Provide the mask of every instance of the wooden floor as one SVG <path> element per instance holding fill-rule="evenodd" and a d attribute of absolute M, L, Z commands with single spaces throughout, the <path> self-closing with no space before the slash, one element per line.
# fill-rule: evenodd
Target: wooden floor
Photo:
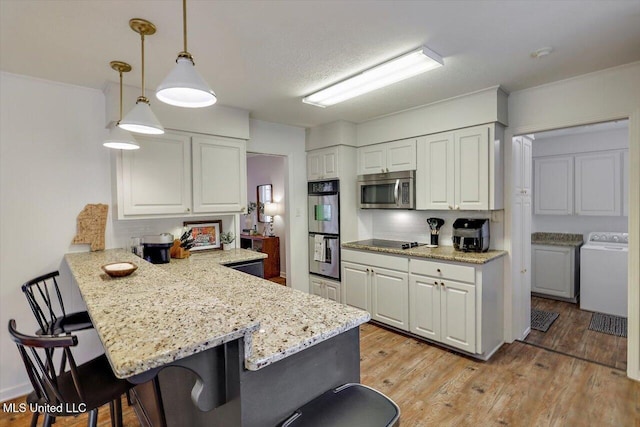
<path fill-rule="evenodd" d="M 401 408 L 401 423 L 402 427 L 452 426 L 640 426 L 640 383 L 627 379 L 624 372 L 549 351 L 520 342 L 504 346 L 487 362 L 480 362 L 370 324 L 361 326 L 361 370 L 362 382 L 383 392 L 395 401 Z M 1 412 L 0 426 L 25 427 L 29 425 L 30 414 L 14 415 Z M 60 418 L 56 426 L 86 426 L 86 415 L 76 418 Z M 123 401 L 124 423 L 127 427 L 140 426 L 132 410 Z M 100 409 L 99 426 L 109 426 L 108 406 Z"/>
<path fill-rule="evenodd" d="M 281 277 L 274 277 L 267 280 L 277 283 L 286 286 L 286 279 Z"/>
<path fill-rule="evenodd" d="M 559 313 L 559 317 L 551 326 L 547 332 L 532 330 L 524 341 L 529 343 L 606 365 L 626 372 L 627 339 L 594 331 L 588 330 L 592 312 L 580 310 L 578 304 L 574 304 L 545 298 L 532 297 L 532 308 Z"/>

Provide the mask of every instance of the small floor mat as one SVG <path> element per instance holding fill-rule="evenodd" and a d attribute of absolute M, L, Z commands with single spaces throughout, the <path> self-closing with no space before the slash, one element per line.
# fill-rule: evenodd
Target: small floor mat
<path fill-rule="evenodd" d="M 627 318 L 595 312 L 592 315 L 588 329 L 599 332 L 620 337 L 627 337 Z"/>
<path fill-rule="evenodd" d="M 553 323 L 559 316 L 560 313 L 543 311 L 544 310 L 531 309 L 531 328 L 543 332 L 547 332 L 550 327 Z"/>

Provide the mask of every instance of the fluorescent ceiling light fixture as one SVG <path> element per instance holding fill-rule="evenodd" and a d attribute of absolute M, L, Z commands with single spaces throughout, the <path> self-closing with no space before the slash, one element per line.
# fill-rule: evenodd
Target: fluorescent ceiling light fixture
<path fill-rule="evenodd" d="M 330 106 L 403 80 L 433 69 L 441 67 L 444 63 L 442 57 L 424 46 L 423 46 L 415 50 L 383 63 L 345 80 L 303 98 L 302 102 L 320 107 Z"/>
<path fill-rule="evenodd" d="M 206 82 L 196 70 L 192 55 L 187 50 L 187 17 L 186 0 L 183 0 L 183 51 L 179 52 L 174 68 L 158 87 L 156 91 L 156 97 L 161 101 L 170 105 L 189 108 L 197 108 L 209 106 L 215 104 L 217 100 L 216 95 Z"/>

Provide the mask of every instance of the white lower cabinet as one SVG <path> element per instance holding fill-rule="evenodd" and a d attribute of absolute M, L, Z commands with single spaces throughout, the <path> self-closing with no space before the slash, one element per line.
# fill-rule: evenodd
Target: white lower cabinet
<path fill-rule="evenodd" d="M 338 282 L 323 278 L 314 275 L 310 275 L 310 293 L 311 293 L 336 302 L 341 302 L 341 286 L 340 282 Z"/>
<path fill-rule="evenodd" d="M 579 276 L 576 276 L 576 271 L 580 271 L 577 262 L 579 258 L 576 254 L 578 249 L 574 247 L 549 245 L 532 244 L 532 280 L 531 291 L 540 294 L 559 299 L 565 299 L 575 302 L 579 293 Z"/>
<path fill-rule="evenodd" d="M 368 252 L 342 250 L 342 270 L 343 302 L 348 305 L 365 310 L 370 312 L 373 319 L 405 331 L 409 331 L 408 312 L 408 258 L 375 254 Z"/>
<path fill-rule="evenodd" d="M 409 264 L 409 331 L 414 334 L 472 354 L 476 357 L 486 360 L 503 344 L 503 308 L 502 279 L 503 259 L 499 258 L 488 263 L 479 265 L 412 259 Z"/>

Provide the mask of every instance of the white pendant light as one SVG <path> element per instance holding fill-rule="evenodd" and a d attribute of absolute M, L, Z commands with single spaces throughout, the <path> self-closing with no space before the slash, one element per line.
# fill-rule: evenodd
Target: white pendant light
<path fill-rule="evenodd" d="M 424 46 L 420 48 L 371 68 L 356 75 L 303 98 L 302 102 L 320 107 L 324 107 L 336 104 L 352 98 L 395 83 L 430 70 L 441 67 L 443 63 L 442 57 Z"/>
<path fill-rule="evenodd" d="M 131 71 L 131 66 L 125 62 L 117 61 L 110 61 L 110 67 L 119 73 L 120 91 L 119 95 L 120 97 L 120 109 L 119 120 L 116 124 L 111 126 L 108 138 L 103 142 L 103 146 L 114 149 L 129 150 L 139 149 L 140 145 L 130 133 L 118 127 L 118 123 L 122 119 L 123 99 L 122 93 L 123 89 L 123 73 Z"/>
<path fill-rule="evenodd" d="M 141 54 L 142 60 L 141 64 L 142 74 L 142 88 L 141 95 L 137 99 L 136 104 L 130 112 L 119 122 L 118 126 L 123 129 L 132 132 L 147 134 L 164 134 L 164 129 L 150 108 L 149 100 L 145 96 L 144 63 L 144 41 L 145 35 L 153 35 L 156 31 L 155 26 L 150 22 L 144 19 L 134 18 L 129 21 L 131 29 L 141 35 Z"/>
<path fill-rule="evenodd" d="M 156 91 L 156 96 L 160 101 L 174 106 L 190 108 L 197 108 L 209 106 L 215 104 L 217 100 L 216 95 L 197 71 L 195 67 L 192 55 L 187 50 L 187 23 L 186 0 L 183 0 L 183 38 L 184 48 L 182 52 L 179 52 L 176 61 L 176 65 L 173 69 L 158 87 Z"/>

